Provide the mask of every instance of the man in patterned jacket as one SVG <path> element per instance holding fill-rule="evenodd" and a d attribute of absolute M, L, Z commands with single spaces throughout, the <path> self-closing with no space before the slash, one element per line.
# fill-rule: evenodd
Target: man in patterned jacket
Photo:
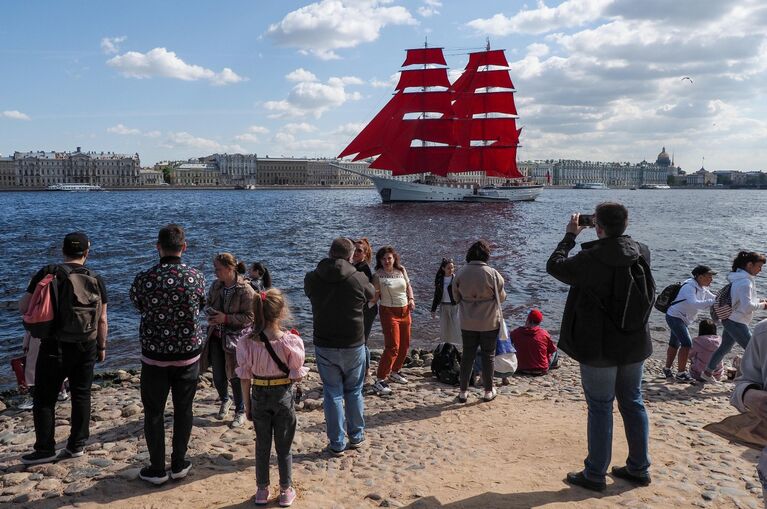
<path fill-rule="evenodd" d="M 160 261 L 150 269 L 137 275 L 130 290 L 130 298 L 141 314 L 140 337 L 142 350 L 141 395 L 144 411 L 144 432 L 150 456 L 150 466 L 141 469 L 139 478 L 156 485 L 164 484 L 169 478 L 180 479 L 187 475 L 192 465 L 186 456 L 193 421 L 192 404 L 196 393 L 199 370 L 199 358 L 204 342 L 204 337 L 198 325 L 198 313 L 205 303 L 205 280 L 201 272 L 182 263 L 181 256 L 187 247 L 184 230 L 180 225 L 170 224 L 160 230 L 157 243 Z M 165 466 L 165 445 L 164 412 L 169 392 L 172 392 L 174 410 L 171 467 L 169 475 Z"/>

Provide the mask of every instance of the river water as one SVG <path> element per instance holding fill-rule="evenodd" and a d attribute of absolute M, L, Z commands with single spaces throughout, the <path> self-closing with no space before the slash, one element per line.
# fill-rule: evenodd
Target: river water
<path fill-rule="evenodd" d="M 276 286 L 288 293 L 295 325 L 311 350 L 311 315 L 308 301 L 303 294 L 303 277 L 324 255 L 335 236 L 369 237 L 375 249 L 389 243 L 398 250 L 414 286 L 417 306 L 413 321 L 413 347 L 432 347 L 438 340 L 438 321 L 429 318 L 434 276 L 442 257 L 453 257 L 460 267 L 469 244 L 482 237 L 494 246 L 491 263 L 506 277 L 508 297 L 504 307 L 512 327 L 521 324 L 531 306 L 542 309 L 545 324 L 556 336 L 568 288 L 546 274 L 545 261 L 563 235 L 570 212 L 591 212 L 598 202 L 617 199 L 630 209 L 629 235 L 651 246 L 653 271 L 659 288 L 686 277 L 695 264 L 706 263 L 720 272 L 712 286 L 719 289 L 736 251 L 743 249 L 765 252 L 762 219 L 767 194 L 751 190 L 579 190 L 547 189 L 536 202 L 512 203 L 383 204 L 373 190 L 223 191 L 198 190 L 83 193 L 19 192 L 0 193 L 0 253 L 4 261 L 0 268 L 0 388 L 13 382 L 8 360 L 20 353 L 23 330 L 18 313 L 11 304 L 22 295 L 31 276 L 40 266 L 60 260 L 60 244 L 67 231 L 86 230 L 93 244 L 88 264 L 105 278 L 109 299 L 110 340 L 107 360 L 99 369 L 137 366 L 140 351 L 137 339 L 138 317 L 127 295 L 135 274 L 157 262 L 155 247 L 158 228 L 175 221 L 186 228 L 189 246 L 184 260 L 203 270 L 209 283 L 213 280 L 212 256 L 227 250 L 246 262 L 266 261 Z M 667 337 L 663 315 L 654 311 L 651 320 L 657 353 L 662 350 Z M 374 346 L 383 343 L 378 324 L 374 326 L 372 340 Z M 581 234 L 579 242 L 595 239 L 592 229 Z"/>

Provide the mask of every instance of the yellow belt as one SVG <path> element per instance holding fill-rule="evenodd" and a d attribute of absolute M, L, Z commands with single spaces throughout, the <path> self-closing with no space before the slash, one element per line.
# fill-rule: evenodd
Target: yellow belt
<path fill-rule="evenodd" d="M 264 379 L 252 378 L 252 384 L 258 386 L 270 386 L 287 385 L 293 382 L 288 378 L 270 379 Z"/>

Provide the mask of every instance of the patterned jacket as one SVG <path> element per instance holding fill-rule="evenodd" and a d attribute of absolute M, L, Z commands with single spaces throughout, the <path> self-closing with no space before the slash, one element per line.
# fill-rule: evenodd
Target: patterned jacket
<path fill-rule="evenodd" d="M 199 310 L 205 305 L 205 282 L 203 274 L 199 271 L 182 263 L 179 257 L 168 256 L 161 258 L 160 263 L 137 275 L 130 290 L 130 299 L 141 314 L 140 337 L 143 357 L 159 361 L 173 361 L 190 359 L 200 354 L 205 338 L 198 321 Z"/>

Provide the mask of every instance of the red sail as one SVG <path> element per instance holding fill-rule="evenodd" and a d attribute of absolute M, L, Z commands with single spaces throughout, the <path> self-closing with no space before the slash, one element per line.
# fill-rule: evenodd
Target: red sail
<path fill-rule="evenodd" d="M 524 176 L 518 171 L 516 163 L 516 146 L 504 146 L 488 145 L 490 146 L 472 147 L 461 150 L 461 153 L 456 155 L 451 162 L 450 172 L 459 172 L 480 170 L 485 171 L 488 176 L 494 176 L 508 178 L 520 178 Z"/>
<path fill-rule="evenodd" d="M 451 94 L 447 91 L 439 91 L 433 92 L 406 93 L 401 93 L 400 106 L 398 112 L 404 113 L 427 112 L 438 112 L 447 115 L 452 113 Z"/>
<path fill-rule="evenodd" d="M 425 69 L 405 70 L 401 71 L 400 78 L 395 90 L 400 91 L 406 88 L 419 87 L 417 88 L 430 87 L 450 87 L 446 68 L 436 68 L 434 69 Z"/>
<path fill-rule="evenodd" d="M 461 138 L 461 145 L 468 146 L 471 140 L 480 140 L 497 141 L 502 140 L 506 143 L 512 143 L 516 144 L 518 137 L 516 126 L 516 120 L 512 118 L 478 118 L 468 123 L 468 131 L 464 128 Z M 468 134 L 468 139 L 465 138 Z"/>
<path fill-rule="evenodd" d="M 441 48 L 419 48 L 417 49 L 411 49 L 407 50 L 407 55 L 402 67 L 419 64 L 419 65 L 432 64 L 447 65 Z"/>
<path fill-rule="evenodd" d="M 481 66 L 493 65 L 498 66 L 509 67 L 503 50 L 489 50 L 484 52 L 471 53 L 466 69 L 475 69 Z"/>
<path fill-rule="evenodd" d="M 425 172 L 429 172 L 437 175 L 446 176 L 450 166 L 450 162 L 455 152 L 455 147 L 430 147 L 401 147 L 395 150 L 390 150 L 383 154 L 370 165 L 371 168 L 392 170 L 393 175 L 400 175 Z"/>
<path fill-rule="evenodd" d="M 453 83 L 452 90 L 458 93 L 472 93 L 477 89 L 489 87 L 495 87 L 513 89 L 514 86 L 508 71 L 502 70 L 497 70 L 477 72 L 468 69 L 460 78 Z"/>
<path fill-rule="evenodd" d="M 446 145 L 455 145 L 456 138 L 455 133 L 456 120 L 450 119 L 436 118 L 431 119 L 404 120 L 403 123 L 404 128 L 402 137 L 407 139 L 407 145 L 413 140 L 418 140 L 445 144 Z"/>
<path fill-rule="evenodd" d="M 459 96 L 453 106 L 457 117 L 470 118 L 473 114 L 492 113 L 502 113 L 516 115 L 517 111 L 515 106 L 513 92 L 493 92 L 470 95 Z"/>
<path fill-rule="evenodd" d="M 381 142 L 380 138 L 382 132 L 386 132 L 386 126 L 397 113 L 401 99 L 402 93 L 395 94 L 392 98 L 384 107 L 370 122 L 341 153 L 338 157 L 341 158 L 358 153 L 370 153 L 370 150 L 374 150 L 371 155 L 380 153 Z M 358 160 L 366 157 L 370 157 L 370 155 L 362 156 L 358 156 L 353 160 Z"/>

